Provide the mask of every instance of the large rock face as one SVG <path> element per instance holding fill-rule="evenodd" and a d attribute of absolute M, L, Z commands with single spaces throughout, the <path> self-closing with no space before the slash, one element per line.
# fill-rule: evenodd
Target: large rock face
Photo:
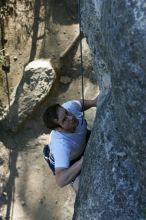
<path fill-rule="evenodd" d="M 83 32 L 87 38 L 91 53 L 94 71 L 97 73 L 97 80 L 101 89 L 106 88 L 107 80 L 110 90 L 103 104 L 97 108 L 97 113 L 92 135 L 88 144 L 84 162 L 81 183 L 75 206 L 74 220 L 94 220 L 144 220 L 146 208 L 146 113 L 146 4 L 144 0 L 139 1 L 133 0 L 98 0 L 82 1 L 82 20 Z"/>
<path fill-rule="evenodd" d="M 22 124 L 32 113 L 36 108 L 44 99 L 49 93 L 56 78 L 56 75 L 54 70 L 49 60 L 45 60 L 41 59 L 43 60 L 36 60 L 28 64 L 25 68 L 22 79 L 21 80 L 17 87 L 15 92 L 13 93 L 13 97 L 12 102 L 10 108 L 10 110 L 3 121 L 3 124 L 9 128 L 13 131 L 17 131 L 17 130 Z"/>

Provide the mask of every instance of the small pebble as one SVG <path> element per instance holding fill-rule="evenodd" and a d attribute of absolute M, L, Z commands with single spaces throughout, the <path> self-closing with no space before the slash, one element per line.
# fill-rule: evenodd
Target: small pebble
<path fill-rule="evenodd" d="M 7 192 L 3 192 L 3 194 L 6 198 L 7 195 Z"/>
<path fill-rule="evenodd" d="M 79 69 L 75 68 L 72 68 L 72 70 L 77 71 Z"/>
<path fill-rule="evenodd" d="M 60 79 L 60 82 L 64 84 L 67 84 L 71 82 L 71 78 L 66 76 L 62 76 Z"/>
<path fill-rule="evenodd" d="M 43 204 L 43 199 L 41 199 L 39 200 L 40 204 Z"/>
<path fill-rule="evenodd" d="M 18 61 L 16 60 L 18 59 L 15 55 L 14 60 L 14 61 Z"/>
<path fill-rule="evenodd" d="M 21 205 L 24 206 L 25 206 L 25 202 L 23 201 L 21 201 Z"/>

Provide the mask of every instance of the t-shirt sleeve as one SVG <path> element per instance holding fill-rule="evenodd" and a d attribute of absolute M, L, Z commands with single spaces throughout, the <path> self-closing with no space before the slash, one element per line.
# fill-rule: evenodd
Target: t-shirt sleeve
<path fill-rule="evenodd" d="M 70 150 L 66 147 L 65 146 L 63 147 L 59 146 L 55 148 L 54 151 L 55 167 L 56 168 L 60 168 L 58 167 L 65 168 L 69 168 L 70 162 Z"/>

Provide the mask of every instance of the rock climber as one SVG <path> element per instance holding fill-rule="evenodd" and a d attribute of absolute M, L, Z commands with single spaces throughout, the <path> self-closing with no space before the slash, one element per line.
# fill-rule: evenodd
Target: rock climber
<path fill-rule="evenodd" d="M 49 143 L 44 148 L 44 156 L 53 172 L 55 176 L 56 182 L 58 186 L 63 187 L 66 185 L 71 183 L 76 193 L 78 191 L 79 181 L 79 176 L 81 169 L 83 161 L 83 157 L 86 145 L 89 138 L 89 130 L 87 129 L 87 125 L 86 121 L 83 117 L 83 109 L 87 110 L 92 107 L 96 107 L 96 102 L 97 104 L 98 97 L 94 98 L 96 99 L 90 100 L 84 100 L 84 102 L 81 100 L 74 100 L 66 102 L 63 105 L 57 104 L 50 106 L 45 110 L 43 117 L 44 123 L 47 128 L 51 129 L 51 132 L 49 136 Z"/>

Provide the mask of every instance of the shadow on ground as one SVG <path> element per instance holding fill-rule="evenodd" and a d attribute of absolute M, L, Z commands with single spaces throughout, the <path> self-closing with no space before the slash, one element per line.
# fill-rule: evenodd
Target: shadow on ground
<path fill-rule="evenodd" d="M 68 188 L 61 190 L 56 187 L 54 179 L 43 159 L 42 152 L 43 145 L 48 141 L 48 135 L 42 120 L 42 115 L 45 109 L 49 104 L 57 102 L 62 103 L 67 100 L 72 98 L 77 99 L 81 99 L 81 82 L 77 81 L 81 79 L 80 64 L 80 54 L 78 44 L 65 58 L 61 64 L 60 75 L 70 76 L 71 80 L 71 83 L 65 84 L 58 82 L 55 88 L 51 92 L 49 96 L 44 101 L 28 119 L 22 127 L 17 133 L 13 133 L 7 130 L 3 127 L 0 131 L 0 138 L 4 145 L 9 151 L 9 176 L 3 191 L 7 193 L 7 195 L 2 197 L 1 207 L 4 203 L 6 207 L 6 219 L 19 220 L 19 219 L 32 220 L 38 219 L 49 220 L 70 220 L 73 212 L 74 194 Z M 32 29 L 32 42 L 29 59 L 29 62 L 36 58 L 37 46 L 41 38 L 41 48 L 39 56 L 41 58 L 53 57 L 54 52 L 58 63 L 58 56 L 66 42 L 64 42 L 64 45 L 57 44 L 57 42 L 63 42 L 64 38 L 68 43 L 68 39 L 63 32 L 60 36 L 61 26 L 65 26 L 67 31 L 69 25 L 69 32 L 72 28 L 72 25 L 77 23 L 77 14 L 75 14 L 73 9 L 68 10 L 68 4 L 64 4 L 55 0 L 35 0 L 34 5 L 34 21 Z M 95 91 L 88 93 L 91 89 L 90 85 L 92 84 L 96 87 L 96 81 L 93 74 L 91 74 L 92 68 L 87 59 L 87 54 L 85 57 L 85 66 L 86 70 L 84 74 L 87 94 L 88 97 L 92 92 L 92 98 L 95 94 Z M 39 25 L 43 22 L 44 24 L 44 30 L 39 37 Z M 45 9 L 44 18 L 40 16 L 42 5 Z M 53 41 L 53 46 L 59 48 L 54 50 L 51 44 Z"/>

